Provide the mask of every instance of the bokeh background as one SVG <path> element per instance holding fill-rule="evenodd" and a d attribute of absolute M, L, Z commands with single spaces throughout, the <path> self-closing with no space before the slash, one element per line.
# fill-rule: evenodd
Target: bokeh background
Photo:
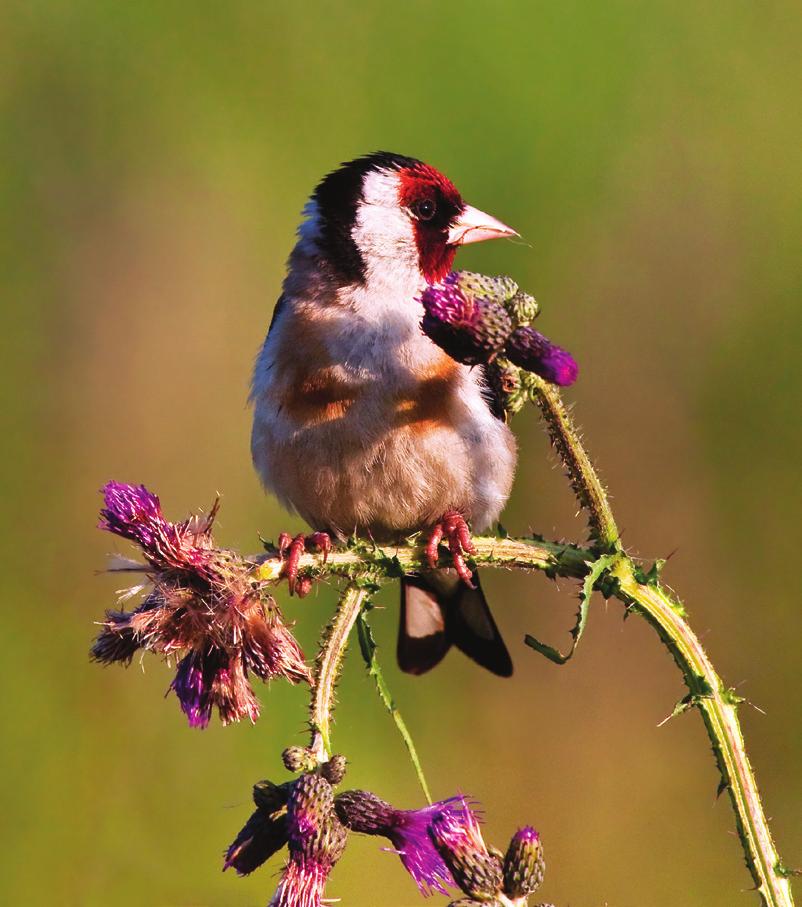
<path fill-rule="evenodd" d="M 6 2 L 0 13 L 0 277 L 3 318 L 2 677 L 3 698 L 1 900 L 22 905 L 264 905 L 273 889 L 280 859 L 244 881 L 220 872 L 220 853 L 247 816 L 250 784 L 261 777 L 285 778 L 278 752 L 303 739 L 303 691 L 273 685 L 258 725 L 190 731 L 166 691 L 169 669 L 152 659 L 126 671 L 90 665 L 86 649 L 120 581 L 98 573 L 109 550 L 126 550 L 95 529 L 99 487 L 109 478 L 150 484 L 175 519 L 223 494 L 218 541 L 247 550 L 297 522 L 264 497 L 249 463 L 246 391 L 252 360 L 267 326 L 302 205 L 317 179 L 337 162 L 380 147 L 416 155 L 443 168 L 471 201 L 517 227 L 527 243 L 496 243 L 463 251 L 461 265 L 513 276 L 542 302 L 542 329 L 577 354 L 582 378 L 568 396 L 609 486 L 628 546 L 648 559 L 672 554 L 664 576 L 681 592 L 719 670 L 757 708 L 742 707 L 746 736 L 781 853 L 790 865 L 802 864 L 802 729 L 800 564 L 802 349 L 801 10 L 797 2 L 626 2 L 188 3 Z M 717 773 L 697 714 L 657 727 L 684 691 L 670 658 L 642 621 L 623 621 L 619 604 L 596 601 L 576 660 L 559 669 L 522 646 L 525 631 L 564 645 L 575 610 L 574 588 L 536 576 L 487 575 L 486 585 L 517 663 L 515 679 L 499 682 L 455 654 L 426 679 L 404 678 L 393 666 L 397 591 L 387 590 L 375 622 L 390 684 L 414 734 L 436 796 L 465 790 L 485 804 L 488 839 L 500 844 L 524 821 L 542 829 L 549 863 L 541 899 L 572 907 L 753 904 L 727 798 L 715 801 Z M 407 807 L 422 801 L 405 752 L 353 651 L 344 678 L 334 742 L 351 759 L 350 780 Z M 585 529 L 532 411 L 516 418 L 522 462 L 505 522 L 511 531 L 580 539 Z M 352 842 L 328 891 L 350 905 L 414 905 L 420 898 L 397 860 L 364 838 Z M 285 603 L 308 649 L 334 600 L 330 590 Z"/>

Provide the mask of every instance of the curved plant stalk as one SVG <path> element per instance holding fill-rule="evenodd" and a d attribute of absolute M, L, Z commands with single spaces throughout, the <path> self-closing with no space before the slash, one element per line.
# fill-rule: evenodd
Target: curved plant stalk
<path fill-rule="evenodd" d="M 791 907 L 793 901 L 789 877 L 791 873 L 784 868 L 774 843 L 763 808 L 754 773 L 747 755 L 736 708 L 742 699 L 722 683 L 699 640 L 684 619 L 683 605 L 656 582 L 644 584 L 637 579 L 637 566 L 627 557 L 622 557 L 610 572 L 617 582 L 615 594 L 633 611 L 640 614 L 655 628 L 682 672 L 689 693 L 677 706 L 675 714 L 693 706 L 699 707 L 721 776 L 719 791 L 728 790 L 735 814 L 738 833 L 755 887 L 767 907 Z"/>
<path fill-rule="evenodd" d="M 562 461 L 579 502 L 588 515 L 593 544 L 586 547 L 534 539 L 476 537 L 472 563 L 525 570 L 542 570 L 550 577 L 593 578 L 593 588 L 621 600 L 629 611 L 642 615 L 655 630 L 680 669 L 689 692 L 676 708 L 677 713 L 695 705 L 701 712 L 721 776 L 719 791 L 728 790 L 735 814 L 738 833 L 752 878 L 765 907 L 794 907 L 789 878 L 792 873 L 783 866 L 771 836 L 754 775 L 746 752 L 737 712 L 739 697 L 722 683 L 699 640 L 686 621 L 684 606 L 658 581 L 659 564 L 647 572 L 622 549 L 608 498 L 557 390 L 532 374 L 525 377 L 526 388 L 541 410 L 554 446 Z M 317 670 L 312 712 L 313 748 L 324 760 L 329 752 L 328 733 L 334 686 L 348 635 L 360 611 L 366 593 L 353 583 L 363 580 L 376 583 L 426 566 L 424 546 L 413 538 L 406 544 L 388 550 L 354 539 L 347 548 L 332 551 L 325 564 L 320 555 L 304 554 L 299 565 L 302 574 L 314 579 L 337 575 L 350 580 L 329 631 Z M 276 580 L 281 574 L 281 560 L 271 554 L 256 560 L 255 573 L 260 580 Z M 574 645 L 585 623 L 581 610 Z M 556 661 L 566 659 L 555 649 Z"/>
<path fill-rule="evenodd" d="M 336 611 L 324 630 L 315 665 L 314 680 L 310 705 L 311 752 L 320 763 L 328 761 L 331 756 L 330 727 L 335 704 L 335 692 L 350 634 L 360 613 L 368 593 L 366 587 L 351 583 L 346 588 L 340 598 Z"/>
<path fill-rule="evenodd" d="M 793 903 L 788 872 L 782 864 L 768 825 L 753 770 L 747 755 L 737 712 L 740 697 L 722 683 L 699 640 L 685 620 L 685 610 L 681 603 L 657 582 L 659 570 L 656 566 L 647 574 L 622 552 L 608 572 L 614 583 L 611 589 L 631 610 L 642 615 L 656 630 L 682 672 L 689 694 L 678 706 L 677 712 L 696 705 L 701 712 L 721 776 L 719 791 L 728 790 L 735 814 L 737 830 L 756 889 L 767 907 L 790 907 Z M 562 461 L 579 502 L 588 513 L 592 536 L 604 550 L 621 550 L 608 498 L 582 443 L 579 434 L 556 389 L 535 375 L 530 375 L 531 394 L 543 414 L 552 442 Z"/>
<path fill-rule="evenodd" d="M 407 749 L 419 782 L 428 802 L 432 800 L 414 743 L 403 719 L 394 702 L 380 668 L 376 654 L 376 644 L 366 616 L 371 607 L 369 593 L 372 587 L 369 582 L 350 582 L 340 598 L 332 618 L 324 629 L 316 660 L 310 704 L 310 728 L 311 732 L 310 751 L 319 764 L 328 761 L 333 754 L 331 744 L 331 726 L 336 699 L 336 688 L 352 629 L 357 626 L 360 648 L 369 674 L 373 677 L 380 697 L 397 727 Z"/>
<path fill-rule="evenodd" d="M 574 492 L 581 507 L 587 514 L 591 536 L 604 552 L 620 550 L 619 532 L 604 488 L 582 444 L 578 433 L 557 389 L 533 373 L 519 372 L 520 379 L 530 392 L 533 399 L 542 412 L 551 441 L 562 461 Z"/>

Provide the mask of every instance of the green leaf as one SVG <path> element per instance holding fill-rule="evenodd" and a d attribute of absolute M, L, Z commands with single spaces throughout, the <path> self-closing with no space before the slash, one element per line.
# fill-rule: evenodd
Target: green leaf
<path fill-rule="evenodd" d="M 433 803 L 429 790 L 412 738 L 401 715 L 396 706 L 380 668 L 377 656 L 377 645 L 367 618 L 367 614 L 373 606 L 368 603 L 361 611 L 357 620 L 357 627 L 360 650 L 369 674 L 374 679 L 379 696 L 393 719 L 405 744 L 421 787 L 428 803 Z"/>
<path fill-rule="evenodd" d="M 658 584 L 661 572 L 666 563 L 666 559 L 657 559 L 652 565 L 648 571 L 644 570 L 642 566 L 636 565 L 633 572 L 636 580 L 641 584 L 654 586 Z"/>
<path fill-rule="evenodd" d="M 570 649 L 564 654 L 555 648 L 539 641 L 528 633 L 525 637 L 525 643 L 556 664 L 563 665 L 572 657 L 583 634 L 587 621 L 590 600 L 595 586 L 606 572 L 618 559 L 619 554 L 608 554 L 600 557 L 589 565 L 589 570 L 585 577 L 580 595 L 580 605 L 575 626 L 571 629 L 572 643 Z"/>

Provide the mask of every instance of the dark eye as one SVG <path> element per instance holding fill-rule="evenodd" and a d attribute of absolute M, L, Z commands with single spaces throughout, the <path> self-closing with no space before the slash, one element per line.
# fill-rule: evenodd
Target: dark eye
<path fill-rule="evenodd" d="M 424 199 L 414 203 L 412 207 L 412 211 L 417 218 L 422 221 L 428 221 L 432 219 L 436 212 L 436 204 L 434 200 L 428 199 Z"/>

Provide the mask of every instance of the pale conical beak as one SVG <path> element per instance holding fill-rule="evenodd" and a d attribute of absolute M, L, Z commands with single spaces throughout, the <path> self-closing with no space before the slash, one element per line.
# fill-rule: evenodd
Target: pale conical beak
<path fill-rule="evenodd" d="M 520 236 L 517 232 L 491 216 L 471 206 L 466 206 L 449 230 L 448 245 L 462 245 L 497 238 Z"/>

